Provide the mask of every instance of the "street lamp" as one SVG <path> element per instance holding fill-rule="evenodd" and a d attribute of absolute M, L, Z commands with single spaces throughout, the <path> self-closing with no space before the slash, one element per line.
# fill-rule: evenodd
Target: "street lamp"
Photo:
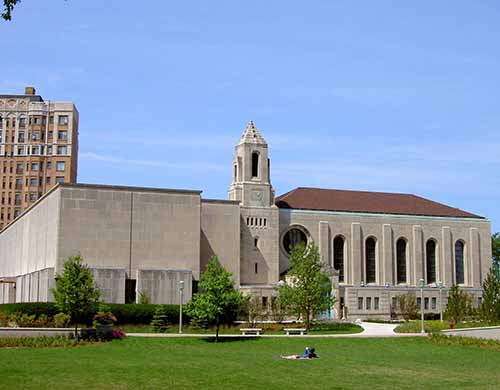
<path fill-rule="evenodd" d="M 182 315 L 183 299 L 184 281 L 182 280 L 180 281 L 179 282 L 180 301 L 179 320 L 179 334 L 182 334 Z"/>
<path fill-rule="evenodd" d="M 440 318 L 441 323 L 443 320 L 443 316 L 442 299 L 442 294 L 443 284 L 440 280 L 439 282 L 438 280 L 437 285 L 439 289 L 439 302 Z"/>
<path fill-rule="evenodd" d="M 419 281 L 420 292 L 421 298 L 421 303 L 420 307 L 421 313 L 421 333 L 425 333 L 424 324 L 424 302 L 423 291 L 425 280 L 422 278 L 420 278 Z"/>

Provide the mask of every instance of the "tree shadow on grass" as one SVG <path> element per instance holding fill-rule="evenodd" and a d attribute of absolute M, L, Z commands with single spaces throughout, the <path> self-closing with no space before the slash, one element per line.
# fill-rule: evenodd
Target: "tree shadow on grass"
<path fill-rule="evenodd" d="M 202 338 L 203 341 L 211 343 L 218 343 L 233 342 L 250 341 L 254 341 L 258 339 L 260 337 L 244 337 L 246 336 L 238 337 L 231 337 L 219 336 L 218 341 L 216 341 L 216 338 L 212 336 L 213 337 L 210 337 Z"/>

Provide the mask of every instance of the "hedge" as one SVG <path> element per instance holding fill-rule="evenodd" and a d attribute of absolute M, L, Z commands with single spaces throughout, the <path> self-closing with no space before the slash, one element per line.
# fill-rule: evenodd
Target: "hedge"
<path fill-rule="evenodd" d="M 153 317 L 155 310 L 160 305 L 150 304 L 106 304 L 110 310 L 117 318 L 119 324 L 149 324 Z M 9 314 L 18 313 L 38 316 L 42 314 L 52 317 L 59 312 L 54 303 L 18 303 L 14 304 L 0 304 L 0 311 Z M 177 324 L 179 317 L 179 305 L 163 305 L 166 309 L 168 319 L 171 324 Z M 90 322 L 93 315 L 97 310 L 97 306 L 87 317 L 80 322 Z M 190 319 L 183 312 L 183 322 L 188 323 Z"/>

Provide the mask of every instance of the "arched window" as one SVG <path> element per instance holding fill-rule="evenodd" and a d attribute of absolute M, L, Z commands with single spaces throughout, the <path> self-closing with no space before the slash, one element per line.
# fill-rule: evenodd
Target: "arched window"
<path fill-rule="evenodd" d="M 255 152 L 253 152 L 252 155 L 252 177 L 257 177 L 259 176 L 258 171 L 259 173 L 259 153 Z"/>
<path fill-rule="evenodd" d="M 338 236 L 334 238 L 334 243 L 333 264 L 335 269 L 339 271 L 339 282 L 344 282 L 344 240 L 342 236 Z"/>
<path fill-rule="evenodd" d="M 428 284 L 436 282 L 436 244 L 434 240 L 428 240 L 426 244 L 426 275 Z"/>
<path fill-rule="evenodd" d="M 366 240 L 365 245 L 365 265 L 366 279 L 366 283 L 376 283 L 376 242 L 374 238 L 371 237 Z"/>
<path fill-rule="evenodd" d="M 462 241 L 457 241 L 455 244 L 455 266 L 456 284 L 464 284 L 464 245 Z"/>
<path fill-rule="evenodd" d="M 405 239 L 401 238 L 396 242 L 396 258 L 397 282 L 398 284 L 407 282 L 406 265 L 406 250 L 407 244 Z"/>
<path fill-rule="evenodd" d="M 306 233 L 302 230 L 298 228 L 292 228 L 287 231 L 283 238 L 283 246 L 288 255 L 296 245 L 300 244 L 307 245 L 307 237 Z"/>

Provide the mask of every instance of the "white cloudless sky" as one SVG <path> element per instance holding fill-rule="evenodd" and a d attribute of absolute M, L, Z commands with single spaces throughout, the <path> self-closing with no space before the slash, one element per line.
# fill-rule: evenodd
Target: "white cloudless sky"
<path fill-rule="evenodd" d="M 34 85 L 45 100 L 74 101 L 80 113 L 79 182 L 198 189 L 208 198 L 224 198 L 231 179 L 231 163 L 234 146 L 251 118 L 269 143 L 273 184 L 278 195 L 298 186 L 413 193 L 490 218 L 494 231 L 500 230 L 500 3 L 496 1 L 326 1 L 168 1 L 25 0 L 15 8 L 12 22 L 0 22 L 0 93 L 21 93 L 26 85 Z"/>

